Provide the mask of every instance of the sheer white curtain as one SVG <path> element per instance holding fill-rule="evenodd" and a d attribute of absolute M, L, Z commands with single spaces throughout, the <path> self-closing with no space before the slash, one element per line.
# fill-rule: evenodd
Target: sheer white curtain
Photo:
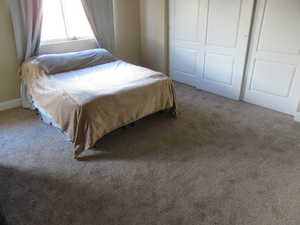
<path fill-rule="evenodd" d="M 114 29 L 113 3 L 113 1 L 111 0 L 81 0 L 88 19 L 93 31 L 98 43 L 98 46 L 106 49 L 113 53 L 114 53 L 115 44 L 114 42 L 115 38 Z"/>
<path fill-rule="evenodd" d="M 41 35 L 42 20 L 43 10 L 42 8 L 43 0 L 7 0 L 10 8 L 13 25 L 15 36 L 17 55 L 19 66 L 28 58 L 37 55 L 39 50 Z M 21 94 L 23 107 L 30 108 L 31 104 L 30 99 L 27 94 L 26 85 L 24 82 L 21 82 Z"/>

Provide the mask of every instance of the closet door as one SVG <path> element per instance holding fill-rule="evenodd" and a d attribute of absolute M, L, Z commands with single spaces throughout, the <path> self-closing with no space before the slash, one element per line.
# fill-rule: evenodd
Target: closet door
<path fill-rule="evenodd" d="M 251 47 L 247 69 L 247 82 L 245 88 L 245 93 L 244 100 L 250 103 L 256 104 L 290 114 L 294 114 L 300 98 L 300 0 L 257 0 L 256 16 L 255 17 Z"/>
<path fill-rule="evenodd" d="M 253 10 L 254 0 L 188 0 L 170 0 L 170 59 L 170 71 L 173 79 L 196 87 L 200 89 L 215 93 L 233 99 L 240 99 L 242 82 L 245 66 L 252 15 Z"/>

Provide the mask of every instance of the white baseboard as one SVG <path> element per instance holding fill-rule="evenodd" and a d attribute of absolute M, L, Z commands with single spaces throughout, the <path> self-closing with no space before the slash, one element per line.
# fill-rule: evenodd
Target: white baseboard
<path fill-rule="evenodd" d="M 296 112 L 294 118 L 294 119 L 296 122 L 300 122 L 300 112 Z"/>
<path fill-rule="evenodd" d="M 15 108 L 19 107 L 23 104 L 22 103 L 21 99 L 15 99 L 13 100 L 12 100 L 4 102 L 0 102 L 0 111 L 2 111 Z"/>

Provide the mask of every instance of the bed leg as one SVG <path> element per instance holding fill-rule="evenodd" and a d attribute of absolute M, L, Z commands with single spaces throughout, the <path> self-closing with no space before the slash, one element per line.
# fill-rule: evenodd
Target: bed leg
<path fill-rule="evenodd" d="M 170 115 L 175 119 L 177 119 L 177 112 L 176 107 L 172 107 L 169 111 Z"/>

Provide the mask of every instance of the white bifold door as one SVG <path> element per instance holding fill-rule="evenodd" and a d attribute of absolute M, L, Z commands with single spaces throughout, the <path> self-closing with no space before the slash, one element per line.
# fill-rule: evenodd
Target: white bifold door
<path fill-rule="evenodd" d="M 173 79 L 196 87 L 200 89 L 215 93 L 233 99 L 240 99 L 249 39 L 254 0 L 170 0 L 170 72 Z"/>
<path fill-rule="evenodd" d="M 256 104 L 279 111 L 294 115 L 297 106 L 300 100 L 300 0 L 257 0 L 257 4 L 253 27 L 252 38 L 248 63 L 244 100 L 250 103 Z"/>

